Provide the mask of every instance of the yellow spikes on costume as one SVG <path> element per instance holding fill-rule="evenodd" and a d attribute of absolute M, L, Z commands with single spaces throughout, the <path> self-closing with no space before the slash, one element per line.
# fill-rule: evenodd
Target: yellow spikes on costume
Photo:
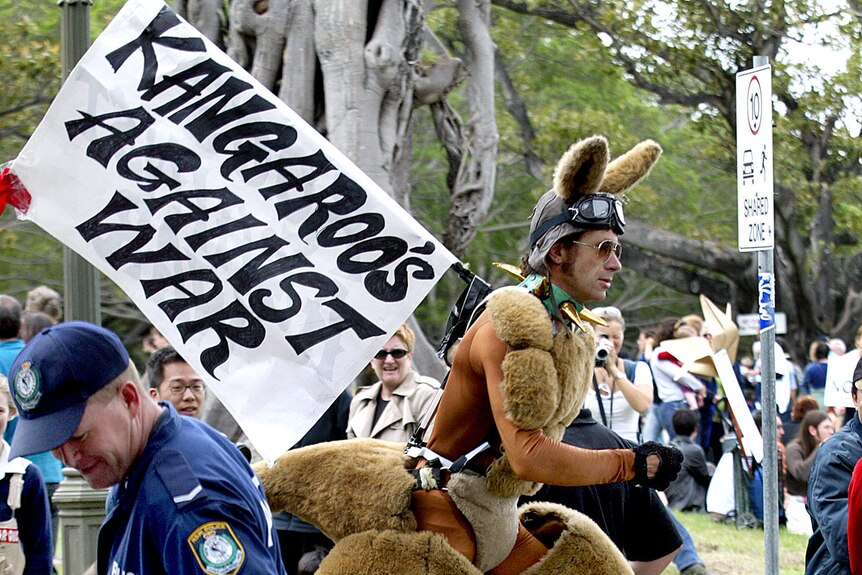
<path fill-rule="evenodd" d="M 602 326 L 607 327 L 608 325 L 606 321 L 596 314 L 587 308 L 585 306 L 579 313 L 580 318 L 589 322 L 593 324 Z M 566 302 L 560 307 L 566 307 Z M 574 307 L 570 303 L 569 306 Z"/>
<path fill-rule="evenodd" d="M 511 264 L 500 262 L 492 262 L 492 265 L 505 272 L 509 274 L 519 281 L 523 281 L 525 278 L 521 273 L 520 268 Z"/>
<path fill-rule="evenodd" d="M 581 329 L 585 329 L 581 320 L 585 320 L 593 324 L 607 327 L 608 324 L 600 317 L 585 307 L 579 312 L 571 302 L 564 302 L 560 307 L 561 312 L 571 321 Z M 525 278 L 521 273 L 520 269 L 516 266 L 502 262 L 492 262 L 492 265 L 507 273 L 519 281 L 523 281 Z M 542 297 L 547 293 L 547 279 L 545 279 L 533 290 L 537 296 Z"/>

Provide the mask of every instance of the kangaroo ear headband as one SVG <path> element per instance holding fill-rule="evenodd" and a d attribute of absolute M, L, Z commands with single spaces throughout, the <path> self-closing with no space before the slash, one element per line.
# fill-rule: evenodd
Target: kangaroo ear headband
<path fill-rule="evenodd" d="M 530 238 L 530 251 L 526 263 L 533 272 L 546 273 L 544 259 L 553 244 L 564 237 L 580 232 L 597 229 L 611 229 L 618 235 L 622 235 L 626 224 L 623 212 L 623 194 L 646 176 L 661 154 L 661 147 L 655 142 L 648 140 L 640 143 L 621 156 L 611 161 L 607 141 L 603 136 L 593 136 L 573 144 L 563 155 L 555 168 L 552 189 L 540 197 L 531 215 Z"/>

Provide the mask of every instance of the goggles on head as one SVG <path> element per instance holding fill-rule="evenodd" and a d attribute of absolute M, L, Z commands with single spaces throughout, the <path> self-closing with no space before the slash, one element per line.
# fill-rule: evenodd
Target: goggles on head
<path fill-rule="evenodd" d="M 566 210 L 544 222 L 535 229 L 530 238 L 530 245 L 535 246 L 542 236 L 555 226 L 565 223 L 570 223 L 575 226 L 588 229 L 602 229 L 609 228 L 619 235 L 624 234 L 625 220 L 622 202 L 614 196 L 605 192 L 600 192 L 580 197 L 577 202 L 569 206 Z"/>

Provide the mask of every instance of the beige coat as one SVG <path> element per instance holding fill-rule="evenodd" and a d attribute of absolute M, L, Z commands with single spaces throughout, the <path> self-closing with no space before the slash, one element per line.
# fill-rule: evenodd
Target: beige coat
<path fill-rule="evenodd" d="M 379 382 L 356 393 L 350 406 L 347 434 L 347 438 L 371 438 L 404 443 L 408 440 L 431 403 L 440 384 L 432 378 L 419 375 L 414 371 L 410 371 L 400 386 L 393 391 L 393 396 L 373 428 L 372 423 L 378 396 L 383 383 Z"/>

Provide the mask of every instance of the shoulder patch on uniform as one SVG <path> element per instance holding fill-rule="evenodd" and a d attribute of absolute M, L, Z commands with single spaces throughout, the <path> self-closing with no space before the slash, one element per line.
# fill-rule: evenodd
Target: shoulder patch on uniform
<path fill-rule="evenodd" d="M 198 480 L 184 455 L 176 450 L 162 450 L 155 456 L 153 464 L 157 473 L 169 494 L 179 509 L 191 502 L 206 497 Z"/>
<path fill-rule="evenodd" d="M 202 524 L 190 534 L 187 540 L 198 563 L 204 572 L 210 575 L 235 575 L 244 563 L 245 555 L 244 548 L 227 522 L 215 521 Z"/>

